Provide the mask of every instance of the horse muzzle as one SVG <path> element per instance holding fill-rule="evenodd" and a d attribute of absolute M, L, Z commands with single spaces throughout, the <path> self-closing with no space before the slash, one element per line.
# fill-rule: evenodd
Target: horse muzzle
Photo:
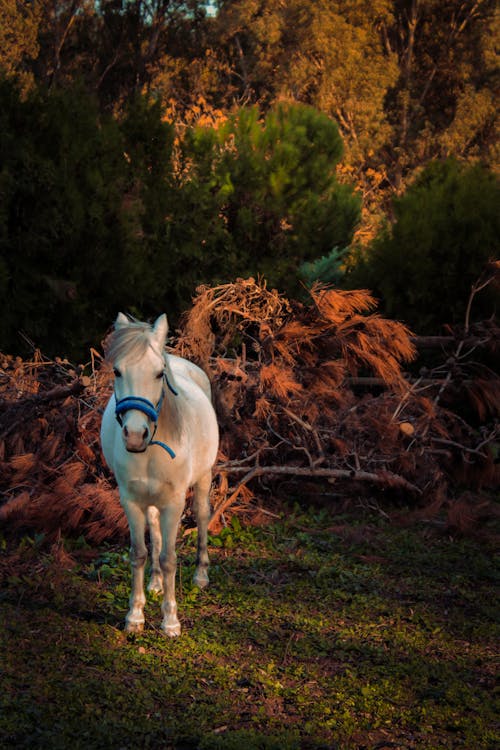
<path fill-rule="evenodd" d="M 117 420 L 120 425 L 125 449 L 131 453 L 142 453 L 146 451 L 152 436 L 149 425 L 151 421 L 156 424 L 158 416 L 158 407 L 161 403 L 156 407 L 148 400 L 141 397 L 130 396 L 116 401 L 115 415 Z M 146 417 L 147 421 L 143 418 Z"/>
<path fill-rule="evenodd" d="M 122 436 L 126 450 L 132 453 L 141 453 L 147 450 L 150 438 L 150 429 L 145 425 L 140 425 L 138 429 L 133 429 L 125 423 L 122 428 Z"/>
<path fill-rule="evenodd" d="M 115 408 L 115 416 L 122 430 L 122 435 L 126 450 L 133 453 L 144 453 L 149 445 L 159 445 L 174 459 L 176 455 L 172 448 L 162 441 L 153 440 L 156 432 L 157 423 L 166 391 L 162 389 L 161 397 L 156 407 L 149 400 L 142 397 L 129 396 L 121 399 L 116 399 Z M 132 426 L 127 416 L 128 412 L 135 412 L 146 416 L 149 424 L 154 422 L 154 429 L 151 437 L 149 426 L 143 422 L 139 425 L 135 425 L 135 429 L 131 429 Z M 168 379 L 164 376 L 165 380 L 170 391 L 177 396 L 178 392 L 169 384 Z"/>

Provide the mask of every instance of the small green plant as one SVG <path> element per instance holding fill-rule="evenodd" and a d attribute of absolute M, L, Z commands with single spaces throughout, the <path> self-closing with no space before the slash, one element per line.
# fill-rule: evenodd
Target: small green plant
<path fill-rule="evenodd" d="M 312 287 L 315 282 L 338 285 L 342 278 L 345 272 L 343 265 L 343 260 L 347 252 L 347 248 L 341 248 L 335 247 L 328 253 L 313 261 L 303 263 L 299 269 L 299 276 L 304 282 L 307 287 Z"/>

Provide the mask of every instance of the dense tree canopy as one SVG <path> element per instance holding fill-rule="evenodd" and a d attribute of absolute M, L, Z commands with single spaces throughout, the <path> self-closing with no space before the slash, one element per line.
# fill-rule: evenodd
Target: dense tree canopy
<path fill-rule="evenodd" d="M 182 172 L 169 227 L 170 260 L 189 258 L 192 262 L 192 275 L 183 274 L 182 283 L 206 280 L 227 281 L 239 275 L 263 275 L 269 283 L 293 293 L 298 285 L 297 269 L 303 261 L 313 259 L 331 250 L 335 244 L 348 245 L 359 219 L 359 199 L 348 186 L 339 184 L 334 170 L 342 154 L 342 143 L 335 123 L 312 108 L 295 105 L 279 105 L 270 110 L 261 123 L 257 108 L 242 109 L 218 129 L 197 127 L 189 131 L 182 145 Z"/>
<path fill-rule="evenodd" d="M 108 325 L 118 305 L 130 305 L 130 289 L 134 290 L 134 304 L 140 307 L 145 301 L 158 299 L 160 281 L 155 277 L 150 260 L 156 241 L 158 209 L 165 162 L 161 155 L 167 150 L 169 128 L 143 106 L 129 105 L 121 123 L 108 116 L 98 116 L 96 103 L 80 89 L 69 89 L 48 95 L 32 94 L 22 101 L 15 86 L 5 80 L 0 86 L 0 192 L 2 196 L 0 215 L 0 288 L 7 305 L 0 320 L 2 347 L 11 350 L 19 344 L 17 331 L 23 331 L 37 343 L 51 349 L 61 347 L 69 354 L 83 344 L 91 343 Z M 155 126 L 159 147 L 152 154 L 152 122 Z M 154 190 L 149 186 L 155 176 Z"/>
<path fill-rule="evenodd" d="M 140 314 L 152 314 L 161 307 L 174 315 L 187 306 L 198 283 L 227 282 L 239 275 L 261 275 L 284 290 L 296 291 L 299 265 L 329 251 L 335 244 L 349 245 L 359 218 L 359 199 L 350 187 L 337 182 L 335 169 L 343 150 L 336 123 L 314 109 L 298 105 L 277 105 L 262 120 L 257 108 L 243 108 L 218 128 L 197 126 L 189 128 L 174 141 L 174 128 L 163 121 L 159 105 L 139 96 L 128 101 L 119 118 L 99 113 L 95 100 L 80 87 L 30 94 L 24 100 L 16 86 L 8 80 L 0 85 L 0 278 L 0 290 L 10 303 L 0 322 L 1 348 L 14 349 L 21 330 L 49 353 L 63 347 L 67 354 L 91 343 L 106 329 L 119 308 Z"/>
<path fill-rule="evenodd" d="M 54 320 L 63 322 L 58 340 L 69 345 L 92 341 L 119 304 L 146 316 L 160 306 L 176 313 L 187 305 L 197 283 L 226 281 L 237 275 L 260 274 L 293 295 L 301 278 L 339 278 L 345 248 L 353 241 L 368 246 L 388 216 L 397 219 L 398 253 L 412 252 L 412 232 L 401 233 L 402 219 L 390 199 L 403 193 L 428 163 L 452 156 L 464 163 L 498 167 L 497 54 L 498 18 L 493 0 L 99 0 L 3 0 L 0 10 L 0 72 L 6 79 L 0 90 L 1 161 L 0 166 L 0 286 L 13 302 L 1 324 L 3 347 L 13 347 L 20 328 L 38 343 L 56 345 Z M 383 229 L 377 247 L 388 247 L 389 229 Z"/>
<path fill-rule="evenodd" d="M 9 72 L 20 71 L 47 85 L 64 85 L 80 77 L 106 107 L 113 108 L 139 91 L 148 90 L 186 119 L 207 110 L 228 111 L 242 104 L 258 104 L 262 110 L 281 98 L 310 104 L 336 119 L 346 142 L 348 160 L 366 190 L 381 183 L 380 171 L 387 183 L 397 188 L 406 175 L 431 157 L 451 155 L 495 160 L 496 124 L 495 96 L 498 68 L 495 47 L 498 29 L 495 0 L 289 0 L 221 0 L 209 3 L 196 0 L 60 0 L 5 0 L 2 11 L 9 33 L 0 39 L 0 65 Z"/>

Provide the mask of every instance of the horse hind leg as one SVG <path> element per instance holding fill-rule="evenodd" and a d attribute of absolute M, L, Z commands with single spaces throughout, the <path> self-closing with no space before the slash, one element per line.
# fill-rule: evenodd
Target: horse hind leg
<path fill-rule="evenodd" d="M 149 506 L 147 510 L 147 518 L 149 530 L 151 547 L 151 573 L 150 580 L 147 587 L 149 592 L 160 593 L 163 591 L 163 575 L 161 569 L 159 560 L 162 542 L 160 526 L 160 515 L 158 509 L 153 506 Z"/>
<path fill-rule="evenodd" d="M 193 508 L 196 519 L 198 531 L 197 554 L 196 569 L 193 579 L 193 583 L 201 589 L 205 588 L 209 584 L 208 569 L 209 565 L 208 548 L 208 525 L 211 513 L 209 497 L 212 479 L 211 470 L 200 479 L 194 487 Z"/>

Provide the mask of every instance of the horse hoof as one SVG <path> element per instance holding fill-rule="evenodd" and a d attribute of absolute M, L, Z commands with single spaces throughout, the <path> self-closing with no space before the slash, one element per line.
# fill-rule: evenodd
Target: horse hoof
<path fill-rule="evenodd" d="M 149 592 L 154 593 L 161 594 L 163 591 L 163 584 L 161 578 L 158 578 L 152 577 L 147 587 Z"/>
<path fill-rule="evenodd" d="M 125 626 L 125 632 L 130 634 L 137 633 L 141 633 L 144 628 L 144 621 L 126 621 Z"/>
<path fill-rule="evenodd" d="M 193 580 L 193 584 L 199 588 L 199 589 L 203 589 L 207 587 L 209 583 L 209 579 L 207 573 L 195 573 Z"/>
<path fill-rule="evenodd" d="M 180 623 L 169 625 L 162 623 L 161 629 L 166 636 L 171 638 L 179 636 L 181 632 L 181 628 Z"/>

